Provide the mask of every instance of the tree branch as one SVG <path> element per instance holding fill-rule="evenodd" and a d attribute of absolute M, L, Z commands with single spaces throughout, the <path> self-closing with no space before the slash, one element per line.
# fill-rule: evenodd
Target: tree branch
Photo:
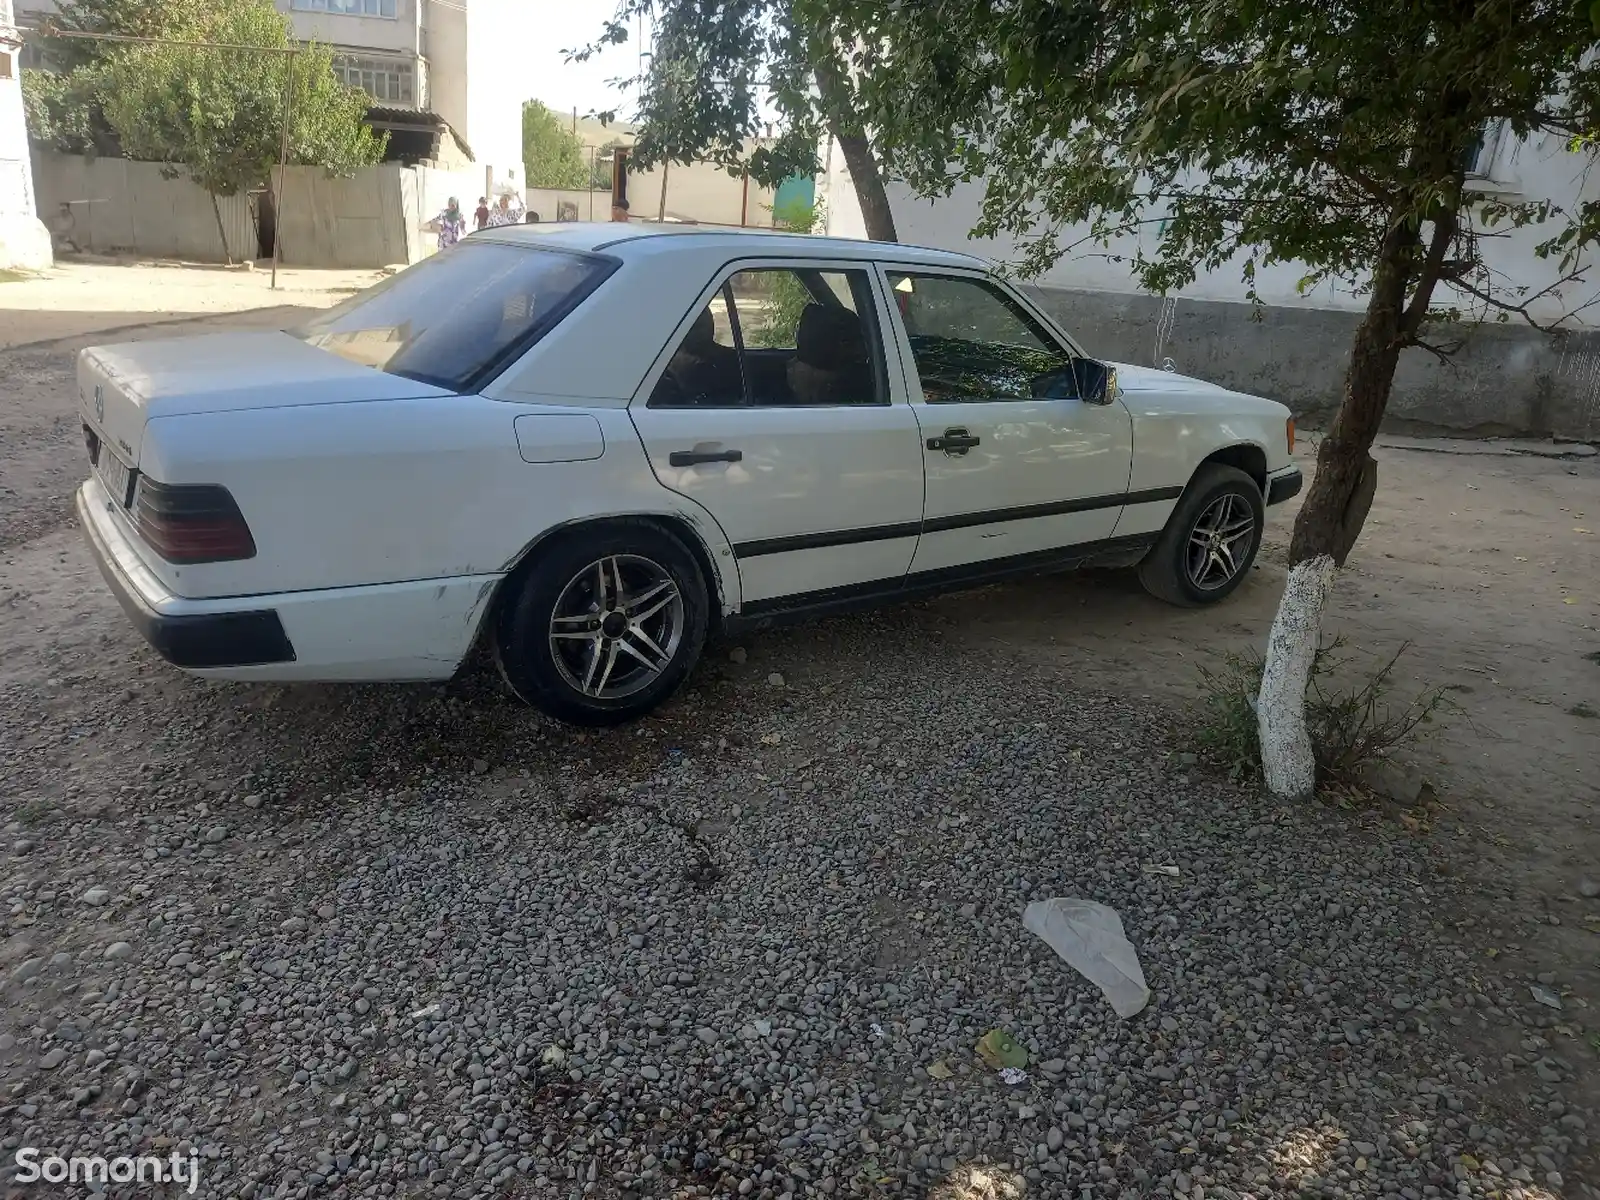
<path fill-rule="evenodd" d="M 1531 327 L 1542 332 L 1552 332 L 1564 321 L 1596 303 L 1600 297 L 1591 300 L 1548 323 L 1542 323 L 1532 315 L 1529 309 L 1537 301 L 1556 292 L 1563 284 L 1580 281 L 1584 272 L 1578 271 L 1558 280 L 1517 304 L 1499 298 L 1490 293 L 1463 280 L 1451 280 L 1449 285 L 1477 299 L 1487 307 L 1512 315 L 1522 317 Z"/>
<path fill-rule="evenodd" d="M 1403 338 L 1414 340 L 1420 331 L 1431 303 L 1433 290 L 1441 274 L 1449 247 L 1456 233 L 1458 208 L 1453 207 L 1435 219 L 1431 238 L 1413 297 L 1401 321 L 1400 331 Z"/>

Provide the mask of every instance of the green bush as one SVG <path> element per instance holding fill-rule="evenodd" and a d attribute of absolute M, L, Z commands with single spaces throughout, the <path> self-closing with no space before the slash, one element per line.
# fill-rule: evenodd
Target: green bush
<path fill-rule="evenodd" d="M 1336 638 L 1316 651 L 1306 698 L 1306 716 L 1315 758 L 1319 784 L 1360 784 L 1362 772 L 1395 748 L 1415 739 L 1420 729 L 1451 703 L 1443 689 L 1426 689 L 1405 705 L 1390 704 L 1394 669 L 1410 643 L 1403 644 L 1396 653 L 1355 687 L 1337 688 L 1329 680 L 1347 661 L 1338 656 L 1344 641 Z M 1260 652 L 1253 648 L 1247 652 L 1226 654 L 1219 668 L 1200 667 L 1202 693 L 1196 742 L 1199 749 L 1236 779 L 1258 780 L 1262 772 L 1256 706 L 1265 662 Z"/>

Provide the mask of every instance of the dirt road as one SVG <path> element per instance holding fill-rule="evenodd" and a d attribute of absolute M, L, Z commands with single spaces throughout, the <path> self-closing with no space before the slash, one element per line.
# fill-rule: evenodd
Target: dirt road
<path fill-rule="evenodd" d="M 1395 677 L 1399 695 L 1443 686 L 1459 707 L 1408 759 L 1440 797 L 1421 825 L 1376 812 L 1287 813 L 1177 764 L 1201 661 L 1262 640 L 1276 604 L 1292 507 L 1276 511 L 1257 574 L 1221 609 L 1181 612 L 1148 599 L 1126 575 L 1063 576 L 984 590 L 753 639 L 739 668 L 714 648 L 683 701 L 634 729 L 587 737 L 548 727 L 470 683 L 464 688 L 206 687 L 163 667 L 128 628 L 71 527 L 70 493 L 85 469 L 71 385 L 71 354 L 92 339 L 82 310 L 29 316 L 33 343 L 0 351 L 0 687 L 14 772 L 0 804 L 17 878 L 0 970 L 44 963 L 1 1019 L 0 1071 L 21 1106 L 99 1104 L 98 1093 L 28 1069 L 19 1055 L 75 1046 L 54 1033 L 105 957 L 149 952 L 194 981 L 165 1024 L 211 1038 L 160 1048 L 176 1065 L 164 1100 L 192 1133 L 210 1101 L 178 1085 L 178 1061 L 199 1089 L 219 1061 L 270 1127 L 304 1126 L 314 1097 L 346 1093 L 335 1052 L 282 1045 L 244 1062 L 272 1016 L 227 1030 L 227 981 L 249 960 L 251 999 L 293 1032 L 322 979 L 351 979 L 350 996 L 318 996 L 317 1012 L 384 1003 L 386 962 L 406 981 L 395 1011 L 431 1012 L 416 963 L 454 944 L 467 1032 L 424 1023 L 406 1049 L 362 1057 L 360 1021 L 341 1015 L 326 1044 L 348 1046 L 377 1112 L 420 1112 L 483 1054 L 465 1089 L 486 1103 L 527 1066 L 515 1039 L 567 1035 L 566 1049 L 661 1044 L 642 1077 L 652 1087 L 677 1068 L 749 1087 L 752 1025 L 704 1062 L 679 1061 L 724 1034 L 682 1014 L 757 1002 L 734 989 L 789 965 L 823 1044 L 804 1031 L 770 1069 L 799 1090 L 780 1098 L 795 1121 L 750 1190 L 775 1197 L 798 1155 L 853 1195 L 867 1167 L 910 1185 L 982 1151 L 1054 1195 L 1090 1182 L 1188 1196 L 1204 1182 L 1265 1195 L 1435 1194 L 1493 1153 L 1526 1196 L 1593 1195 L 1592 1114 L 1600 1078 L 1600 900 L 1582 894 L 1600 875 L 1600 460 L 1404 442 L 1380 450 L 1380 492 L 1328 620 L 1358 671 L 1409 645 Z M 1106 887 L 1133 914 L 1168 1016 L 1130 1034 L 1094 1026 L 1092 998 L 1048 992 L 1046 964 L 987 927 L 973 943 L 957 910 L 999 913 L 1056 874 Z M 1032 1021 L 1051 1053 L 1042 1100 L 984 1093 L 983 1109 L 927 1107 L 929 1037 L 979 1021 Z M 564 939 L 539 951 L 569 974 L 547 1020 L 522 991 L 520 959 L 472 976 L 491 949 L 462 941 L 514 908 L 555 904 L 559 893 L 578 907 L 549 917 Z M 686 828 L 693 848 L 716 842 L 737 891 L 705 910 L 680 897 L 661 911 L 657 855 Z M 241 1179 L 333 1178 L 310 1142 L 271 1139 L 242 1119 L 207 1135 L 232 1144 Z M 487 1156 L 497 1172 L 582 1181 L 583 1140 L 497 1159 L 503 1124 L 473 1150 L 451 1147 L 432 1169 L 454 1182 Z M 697 973 L 684 1008 L 605 1035 L 604 1006 L 687 979 Z M 590 1093 L 559 1078 L 532 1099 L 546 1128 L 584 1132 Z M 355 1149 L 327 1148 L 375 1172 L 407 1171 L 400 1121 Z M 1162 908 L 1137 863 L 1178 855 L 1196 892 Z M 281 324 L 292 314 L 276 306 L 114 336 Z M 338 943 L 303 979 L 290 939 L 322 920 Z M 1245 1113 L 1243 1126 L 1209 1124 L 1196 1154 L 1185 1113 L 1196 1098 Z M 406 1072 L 444 1038 L 463 1055 L 426 1088 Z M 654 795 L 678 824 L 593 813 Z M 1239 1061 L 1270 1072 L 1253 1117 L 1248 1069 L 1219 1083 L 1210 1066 Z M 407 908 L 439 873 L 460 884 L 450 900 Z M 558 857 L 523 860 L 520 848 L 576 828 Z M 1368 1076 L 1399 1083 L 1323 1118 Z M 704 942 L 673 950 L 674 922 L 692 910 Z M 636 1069 L 621 1048 L 591 1060 L 596 1077 Z M 501 881 L 542 872 L 560 883 L 501 896 Z M 892 1111 L 928 1137 L 871 1127 L 871 1112 Z M 344 283 L 297 292 L 298 307 L 332 304 Z M 103 912 L 71 898 L 105 879 L 113 900 Z M 106 304 L 98 326 L 139 324 L 128 304 Z M 1084 1076 L 1099 1047 L 1119 1047 L 1105 1077 Z M 1502 1195 L 1500 1177 L 1472 1177 L 1466 1195 Z M 480 879 L 467 869 L 482 854 L 511 856 Z M 1051 1042 L 1058 1013 L 1088 1024 Z M 1059 1099 L 1090 1085 L 1108 1089 L 1095 1103 Z M 1214 1022 L 1220 1043 L 1181 1041 Z M 353 910 L 393 894 L 400 909 Z M 829 1054 L 851 1065 L 828 1084 Z M 278 996 L 283 970 L 303 993 Z"/>

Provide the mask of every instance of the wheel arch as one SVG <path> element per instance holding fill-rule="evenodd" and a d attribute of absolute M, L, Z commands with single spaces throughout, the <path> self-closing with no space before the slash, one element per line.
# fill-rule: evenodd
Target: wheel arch
<path fill-rule="evenodd" d="M 1194 479 L 1207 464 L 1216 463 L 1233 467 L 1242 471 L 1254 480 L 1265 497 L 1267 491 L 1268 461 L 1264 448 L 1254 442 L 1237 442 L 1214 450 L 1208 454 L 1197 464 L 1191 473 L 1189 484 L 1193 483 Z"/>
<path fill-rule="evenodd" d="M 469 664 L 482 658 L 488 647 L 503 605 L 536 560 L 540 549 L 556 536 L 579 529 L 635 524 L 646 524 L 677 536 L 693 556 L 706 581 L 712 602 L 708 606 L 709 634 L 720 632 L 731 600 L 727 582 L 716 568 L 712 550 L 691 519 L 681 514 L 659 513 L 624 513 L 580 518 L 556 524 L 543 531 L 524 546 L 512 560 L 477 617 L 477 627 L 468 649 L 457 667 L 458 673 Z"/>
<path fill-rule="evenodd" d="M 708 613 L 714 630 L 720 627 L 726 610 L 732 599 L 727 581 L 717 567 L 715 557 L 703 534 L 689 517 L 680 513 L 641 512 L 585 517 L 556 524 L 543 531 L 527 544 L 512 561 L 487 611 L 497 613 L 504 597 L 532 566 L 542 548 L 555 538 L 575 531 L 632 525 L 648 525 L 677 537 L 691 553 L 702 573 L 712 600 Z"/>

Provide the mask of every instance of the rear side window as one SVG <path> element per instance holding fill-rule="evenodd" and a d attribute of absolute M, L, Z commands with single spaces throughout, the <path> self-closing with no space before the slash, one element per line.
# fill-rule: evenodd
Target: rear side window
<path fill-rule="evenodd" d="M 294 331 L 302 340 L 357 363 L 455 391 L 473 390 L 553 327 L 617 267 L 611 258 L 469 239 L 436 254 L 326 312 Z"/>
<path fill-rule="evenodd" d="M 680 342 L 647 403 L 653 408 L 823 407 L 887 404 L 883 362 L 869 278 L 865 270 L 798 268 L 755 268 L 736 272 L 699 313 Z"/>

